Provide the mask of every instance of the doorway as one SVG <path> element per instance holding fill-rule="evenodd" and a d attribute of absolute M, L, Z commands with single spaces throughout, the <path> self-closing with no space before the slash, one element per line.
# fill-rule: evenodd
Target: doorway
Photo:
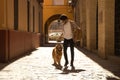
<path fill-rule="evenodd" d="M 115 0 L 115 55 L 119 56 L 118 55 L 120 56 L 120 0 Z"/>
<path fill-rule="evenodd" d="M 50 43 L 50 35 L 53 37 L 54 37 L 54 35 L 52 36 L 52 33 L 55 33 L 55 35 L 59 35 L 60 34 L 56 33 L 57 29 L 56 31 L 57 27 L 56 25 L 58 25 L 58 22 L 57 22 L 61 14 L 55 14 L 53 15 L 49 18 L 48 19 L 45 24 L 45 30 L 44 28 L 45 32 L 44 30 L 45 34 L 44 37 L 45 39 L 43 43 L 43 45 L 48 46 L 54 46 L 53 40 L 54 42 L 56 38 L 52 40 L 52 38 Z M 55 28 L 55 26 L 56 26 L 56 27 Z M 55 29 L 55 30 L 54 31 L 54 29 Z"/>

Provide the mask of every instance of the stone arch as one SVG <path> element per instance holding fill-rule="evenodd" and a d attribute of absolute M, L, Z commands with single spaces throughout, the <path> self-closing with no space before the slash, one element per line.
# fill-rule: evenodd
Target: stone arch
<path fill-rule="evenodd" d="M 45 30 L 44 28 L 45 32 L 44 30 L 45 34 L 45 44 L 48 43 L 48 31 L 49 25 L 50 25 L 52 21 L 59 19 L 59 18 L 61 14 L 56 14 L 54 15 L 53 15 L 49 18 L 48 19 L 45 24 Z"/>

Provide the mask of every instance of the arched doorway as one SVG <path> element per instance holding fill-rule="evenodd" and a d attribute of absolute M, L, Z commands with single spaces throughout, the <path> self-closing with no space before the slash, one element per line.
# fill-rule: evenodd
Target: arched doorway
<path fill-rule="evenodd" d="M 53 21 L 52 21 L 48 28 L 48 43 L 57 43 L 58 40 L 62 33 L 62 28 L 60 20 L 55 20 Z"/>
<path fill-rule="evenodd" d="M 52 27 L 50 27 L 51 23 L 54 23 L 52 24 L 57 23 L 57 21 L 59 18 L 61 14 L 56 14 L 54 15 L 49 18 L 48 19 L 45 24 L 45 30 L 44 28 L 45 32 L 44 30 L 45 34 L 45 45 L 49 46 L 53 46 L 54 44 L 55 43 L 50 43 L 49 40 L 50 40 L 49 37 L 49 33 L 53 33 L 51 32 L 50 31 Z M 54 26 L 53 25 L 53 27 L 54 27 Z"/>

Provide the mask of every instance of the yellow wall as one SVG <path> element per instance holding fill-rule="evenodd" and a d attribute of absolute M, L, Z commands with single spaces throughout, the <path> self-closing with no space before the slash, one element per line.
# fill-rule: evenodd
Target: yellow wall
<path fill-rule="evenodd" d="M 96 15 L 96 0 L 86 0 L 86 5 L 87 3 L 86 8 L 87 6 L 86 11 L 86 16 L 87 14 L 86 19 L 86 28 L 87 34 L 86 32 L 87 36 L 86 35 L 87 43 L 87 49 L 93 51 L 96 49 L 96 16 L 93 15 Z M 94 41 L 94 42 L 93 43 L 93 41 Z"/>
<path fill-rule="evenodd" d="M 5 9 L 4 5 L 5 7 L 4 0 L 0 0 L 0 29 L 4 28 L 5 27 L 4 24 L 4 7 Z"/>
<path fill-rule="evenodd" d="M 44 5 L 51 5 L 52 4 L 52 0 L 44 0 Z"/>
<path fill-rule="evenodd" d="M 7 26 L 5 26 L 9 28 L 7 29 L 14 29 L 14 0 L 7 0 Z"/>
<path fill-rule="evenodd" d="M 18 19 L 19 23 L 19 27 L 18 27 L 20 31 L 27 31 L 27 25 L 28 27 L 27 22 L 27 0 L 19 0 L 19 19 L 18 17 L 19 21 Z M 29 19 L 30 23 L 29 21 L 30 28 L 30 32 L 32 32 L 33 31 L 33 5 L 35 10 L 34 11 L 35 11 L 34 14 L 34 20 L 35 24 L 34 22 L 35 32 L 38 32 L 39 31 L 38 28 L 39 12 L 40 10 L 39 9 L 39 5 L 36 0 L 30 0 L 30 13 L 29 11 L 30 17 L 29 15 L 30 21 Z"/>
<path fill-rule="evenodd" d="M 36 14 L 35 19 L 35 27 L 36 25 L 35 31 L 38 32 L 39 30 L 38 31 L 39 24 L 38 26 L 39 22 L 39 5 L 37 4 L 35 4 L 36 8 L 35 9 L 35 16 Z M 37 3 L 37 2 L 38 1 L 34 2 Z"/>
<path fill-rule="evenodd" d="M 65 4 L 63 5 L 59 5 L 55 6 L 55 4 L 53 7 L 52 2 L 52 0 L 44 0 L 43 11 L 43 30 L 44 32 L 44 27 L 45 23 L 48 19 L 49 18 L 54 15 L 57 14 L 65 14 L 71 19 L 73 19 L 73 11 L 70 12 L 68 11 L 73 9 L 69 6 L 68 5 L 67 0 L 65 0 Z"/>
<path fill-rule="evenodd" d="M 40 12 L 39 3 L 38 5 L 37 0 L 31 0 L 30 3 L 30 30 L 32 33 L 33 29 L 33 5 L 35 10 L 34 14 L 35 16 L 34 15 L 35 22 L 34 20 L 35 24 L 34 22 L 35 26 L 34 24 L 35 28 L 35 32 L 36 32 L 40 31 L 38 29 L 39 25 L 37 24 L 41 23 L 37 20 L 39 20 L 39 10 Z"/>
<path fill-rule="evenodd" d="M 14 30 L 14 0 L 0 0 L 0 29 L 7 29 Z M 27 1 L 29 0 L 18 0 L 18 31 L 27 31 L 28 24 L 27 20 L 28 22 L 27 7 Z M 30 0 L 30 8 L 29 12 L 30 10 L 29 15 L 30 15 L 29 18 L 30 32 L 33 32 L 33 7 L 34 5 L 35 10 L 34 15 L 35 13 L 34 18 L 34 23 L 35 29 L 34 33 L 35 32 L 39 32 L 38 28 L 39 26 L 39 22 L 40 24 L 39 19 L 39 13 L 40 13 L 42 12 L 38 2 L 36 1 L 38 0 Z"/>
<path fill-rule="evenodd" d="M 19 12 L 18 10 L 19 14 L 17 15 L 19 15 L 18 20 L 19 18 L 18 22 L 19 20 L 18 25 L 19 27 L 17 28 L 21 31 L 26 31 L 27 29 L 27 1 L 25 0 L 19 0 L 19 6 L 18 4 L 19 10 L 18 8 Z"/>

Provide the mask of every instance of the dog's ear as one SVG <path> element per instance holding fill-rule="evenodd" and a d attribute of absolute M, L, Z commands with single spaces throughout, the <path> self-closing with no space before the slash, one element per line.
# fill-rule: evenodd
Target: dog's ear
<path fill-rule="evenodd" d="M 57 48 L 58 48 L 58 43 L 54 46 Z"/>

